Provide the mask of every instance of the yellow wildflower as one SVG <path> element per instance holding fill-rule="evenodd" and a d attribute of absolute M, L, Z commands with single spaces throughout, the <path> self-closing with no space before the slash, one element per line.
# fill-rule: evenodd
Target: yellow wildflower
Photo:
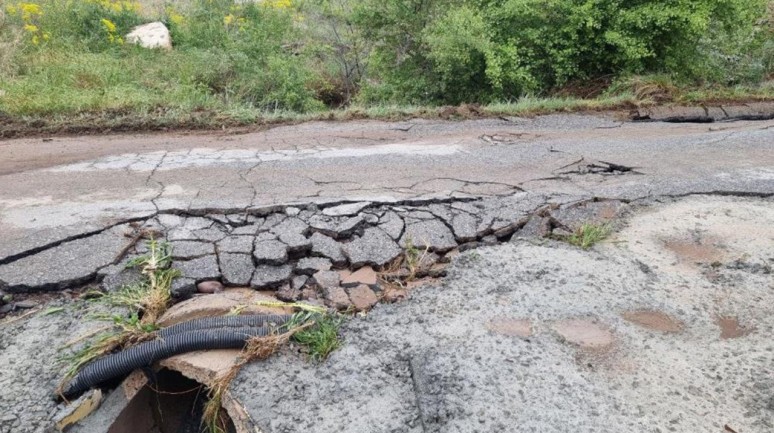
<path fill-rule="evenodd" d="M 18 11 L 16 7 L 12 5 L 8 5 L 6 8 L 6 12 L 10 15 L 15 15 L 17 12 Z"/>
<path fill-rule="evenodd" d="M 266 1 L 262 3 L 267 6 L 272 7 L 278 9 L 289 9 L 291 6 L 291 0 L 266 0 Z"/>
<path fill-rule="evenodd" d="M 234 19 L 235 18 L 233 14 L 230 14 L 224 17 L 224 24 L 227 26 L 231 25 L 233 23 Z"/>
<path fill-rule="evenodd" d="M 33 24 L 25 24 L 24 26 L 24 30 L 30 33 L 35 33 L 39 31 L 39 27 Z"/>
<path fill-rule="evenodd" d="M 20 3 L 20 8 L 22 12 L 22 18 L 26 21 L 38 16 L 42 15 L 42 10 L 39 4 L 31 3 Z"/>
<path fill-rule="evenodd" d="M 185 22 L 185 18 L 184 16 L 180 14 L 171 7 L 167 7 L 166 10 L 168 16 L 171 23 L 175 25 L 180 26 L 184 24 Z"/>
<path fill-rule="evenodd" d="M 34 46 L 35 45 L 39 45 L 39 39 L 37 35 L 34 35 L 31 40 Z"/>
<path fill-rule="evenodd" d="M 102 19 L 101 22 L 108 33 L 115 33 L 116 31 L 116 26 L 113 22 L 108 19 Z"/>

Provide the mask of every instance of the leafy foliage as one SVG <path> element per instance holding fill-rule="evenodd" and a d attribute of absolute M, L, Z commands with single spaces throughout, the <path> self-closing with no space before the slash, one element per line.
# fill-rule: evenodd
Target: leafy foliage
<path fill-rule="evenodd" d="M 464 0 L 450 2 L 413 0 L 367 0 L 357 15 L 364 32 L 382 41 L 373 54 L 380 81 L 372 99 L 432 100 L 445 103 L 480 102 L 515 99 L 525 94 L 547 91 L 575 80 L 646 73 L 668 73 L 684 79 L 719 80 L 717 62 L 737 61 L 735 70 L 744 69 L 744 60 L 756 64 L 754 73 L 742 73 L 738 78 L 760 79 L 763 72 L 771 69 L 770 54 L 767 64 L 755 59 L 726 53 L 737 51 L 758 53 L 771 43 L 771 34 L 763 31 L 759 21 L 765 10 L 766 0 Z"/>
<path fill-rule="evenodd" d="M 95 114 L 111 118 L 126 114 L 151 119 L 196 119 L 202 112 L 228 118 L 254 118 L 265 114 L 310 113 L 348 105 L 496 103 L 517 101 L 530 96 L 556 93 L 565 86 L 598 79 L 621 90 L 633 75 L 664 77 L 679 87 L 735 86 L 763 82 L 774 72 L 774 9 L 772 0 L 271 0 L 252 2 L 228 0 L 192 0 L 169 2 L 154 15 L 147 12 L 146 2 L 130 0 L 10 0 L 0 7 L 0 110 L 12 116 L 46 118 Z M 140 49 L 123 40 L 133 26 L 159 18 L 172 30 L 173 51 Z"/>

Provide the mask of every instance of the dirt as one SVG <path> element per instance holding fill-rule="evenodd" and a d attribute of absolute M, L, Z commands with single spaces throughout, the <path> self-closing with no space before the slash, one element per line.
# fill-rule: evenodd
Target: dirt
<path fill-rule="evenodd" d="M 665 333 L 677 333 L 682 331 L 684 324 L 680 321 L 663 312 L 650 310 L 640 310 L 636 311 L 630 311 L 622 313 L 622 317 L 626 320 L 643 327 L 649 329 Z"/>
<path fill-rule="evenodd" d="M 723 260 L 725 255 L 721 248 L 717 247 L 716 240 L 706 238 L 697 240 L 681 239 L 673 239 L 664 240 L 665 247 L 670 250 L 684 263 L 707 264 Z"/>
<path fill-rule="evenodd" d="M 721 331 L 720 337 L 722 340 L 733 339 L 744 337 L 752 333 L 756 329 L 753 327 L 746 327 L 740 324 L 738 317 L 727 317 L 717 317 L 716 322 Z"/>
<path fill-rule="evenodd" d="M 600 350 L 604 350 L 610 347 L 614 343 L 613 334 L 607 328 L 592 319 L 567 319 L 556 323 L 553 327 L 554 331 L 562 338 L 569 343 L 577 345 L 585 349 Z"/>
<path fill-rule="evenodd" d="M 493 332 L 508 336 L 524 338 L 529 338 L 533 332 L 531 322 L 526 319 L 498 318 L 487 323 L 487 328 Z"/>

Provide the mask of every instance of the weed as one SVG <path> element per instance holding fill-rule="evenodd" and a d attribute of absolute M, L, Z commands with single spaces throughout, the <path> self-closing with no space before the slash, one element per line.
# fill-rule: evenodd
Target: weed
<path fill-rule="evenodd" d="M 423 269 L 423 262 L 429 251 L 429 246 L 422 250 L 415 246 L 411 238 L 407 237 L 403 261 L 409 273 L 405 280 L 408 281 L 413 281 Z"/>
<path fill-rule="evenodd" d="M 44 310 L 41 314 L 42 316 L 46 316 L 60 313 L 66 310 L 62 307 L 51 307 Z"/>
<path fill-rule="evenodd" d="M 251 338 L 242 352 L 238 360 L 227 373 L 219 378 L 209 390 L 209 399 L 205 407 L 203 419 L 204 428 L 210 433 L 224 433 L 226 429 L 222 414 L 223 398 L 231 383 L 236 377 L 243 366 L 255 360 L 267 359 L 286 343 L 293 339 L 321 356 L 317 360 L 322 360 L 331 352 L 340 346 L 338 331 L 342 318 L 319 311 L 317 307 L 310 306 L 306 304 L 271 302 L 272 306 L 290 307 L 300 309 L 285 325 L 278 329 L 278 333 L 269 336 Z"/>
<path fill-rule="evenodd" d="M 584 223 L 571 235 L 563 237 L 562 239 L 574 246 L 587 250 L 597 243 L 606 238 L 610 234 L 611 230 L 610 226 L 606 224 L 600 224 Z"/>
<path fill-rule="evenodd" d="M 309 359 L 316 362 L 320 362 L 326 359 L 330 354 L 341 346 L 342 342 L 339 336 L 339 330 L 343 321 L 342 317 L 329 314 L 320 315 L 316 314 L 314 315 L 305 315 L 300 317 L 306 322 L 311 321 L 313 325 L 297 333 L 293 336 L 293 340 L 306 348 Z"/>
<path fill-rule="evenodd" d="M 98 306 L 126 309 L 127 313 L 120 314 L 92 313 L 90 317 L 110 324 L 96 333 L 78 340 L 64 347 L 70 347 L 83 340 L 88 340 L 81 348 L 60 358 L 68 365 L 65 380 L 74 376 L 80 368 L 95 359 L 119 349 L 123 349 L 155 337 L 155 331 L 159 328 L 156 324 L 159 317 L 166 311 L 171 299 L 170 287 L 174 278 L 178 275 L 178 271 L 171 268 L 171 248 L 169 244 L 151 239 L 148 243 L 148 253 L 131 261 L 127 266 L 140 268 L 145 280 L 135 284 L 126 286 L 115 292 L 105 293 L 94 292 L 88 301 Z"/>

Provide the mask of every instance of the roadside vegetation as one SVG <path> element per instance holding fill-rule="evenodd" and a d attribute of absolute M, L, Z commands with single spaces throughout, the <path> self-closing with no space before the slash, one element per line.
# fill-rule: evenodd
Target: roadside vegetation
<path fill-rule="evenodd" d="M 171 304 L 171 284 L 180 272 L 171 267 L 171 248 L 169 244 L 151 239 L 148 243 L 148 253 L 133 260 L 128 266 L 140 269 L 144 277 L 140 282 L 126 286 L 114 292 L 89 292 L 87 297 L 92 305 L 91 318 L 105 322 L 106 326 L 99 329 L 94 333 L 71 342 L 68 346 L 77 348 L 63 355 L 62 359 L 67 365 L 66 380 L 74 377 L 81 368 L 90 362 L 102 356 L 155 338 L 155 332 L 159 329 L 156 322 Z"/>
<path fill-rule="evenodd" d="M 321 118 L 394 117 L 432 115 L 454 116 L 540 113 L 563 110 L 608 109 L 663 102 L 694 103 L 715 100 L 758 100 L 774 98 L 774 2 L 767 0 L 308 0 L 268 0 L 236 3 L 232 0 L 199 0 L 159 2 L 112 0 L 9 0 L 0 9 L 0 129 L 25 125 L 31 128 L 119 128 L 210 127 Z M 125 36 L 134 26 L 159 19 L 170 28 L 174 49 L 148 50 L 127 43 Z M 441 106 L 468 106 L 450 113 Z"/>

